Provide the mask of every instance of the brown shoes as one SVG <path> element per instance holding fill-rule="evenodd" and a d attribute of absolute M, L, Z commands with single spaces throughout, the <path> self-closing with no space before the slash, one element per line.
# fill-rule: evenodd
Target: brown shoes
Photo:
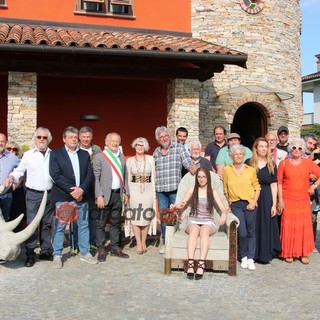
<path fill-rule="evenodd" d="M 120 258 L 125 258 L 125 259 L 129 258 L 129 255 L 123 252 L 122 251 L 119 247 L 118 249 L 114 250 L 111 251 L 110 255 L 112 256 L 116 256 Z"/>
<path fill-rule="evenodd" d="M 100 262 L 105 262 L 106 260 L 107 253 L 106 253 L 105 249 L 99 249 L 98 254 L 97 260 Z"/>

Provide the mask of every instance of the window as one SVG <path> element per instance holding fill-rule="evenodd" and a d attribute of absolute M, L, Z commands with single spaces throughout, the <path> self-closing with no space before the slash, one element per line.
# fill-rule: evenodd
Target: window
<path fill-rule="evenodd" d="M 7 8 L 6 0 L 0 0 L 0 7 L 6 7 Z"/>
<path fill-rule="evenodd" d="M 133 0 L 76 0 L 76 12 L 79 12 L 87 14 L 95 14 L 125 16 L 133 16 Z"/>

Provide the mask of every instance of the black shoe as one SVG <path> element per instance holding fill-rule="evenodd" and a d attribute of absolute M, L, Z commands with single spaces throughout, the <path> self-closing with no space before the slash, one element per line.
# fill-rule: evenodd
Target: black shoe
<path fill-rule="evenodd" d="M 194 270 L 194 260 L 192 259 L 190 259 L 188 260 L 187 271 L 190 269 L 194 271 L 192 272 L 187 272 L 187 277 L 189 280 L 193 280 L 195 275 Z"/>
<path fill-rule="evenodd" d="M 39 256 L 39 259 L 42 260 L 53 261 L 53 257 L 51 253 L 47 252 L 43 252 L 45 253 L 41 253 Z"/>
<path fill-rule="evenodd" d="M 97 260 L 100 262 L 104 262 L 106 261 L 106 257 L 107 255 L 105 249 L 99 249 L 98 254 Z"/>
<path fill-rule="evenodd" d="M 205 269 L 205 261 L 203 260 L 199 260 L 198 263 L 197 271 L 195 275 L 195 280 L 199 280 L 203 278 L 203 274 Z M 202 270 L 201 273 L 198 273 L 198 269 L 199 271 Z"/>
<path fill-rule="evenodd" d="M 125 258 L 125 259 L 129 258 L 129 255 L 125 253 L 123 253 L 121 249 L 118 248 L 117 250 L 111 251 L 110 255 L 112 256 L 116 256 L 120 258 Z"/>
<path fill-rule="evenodd" d="M 33 267 L 35 263 L 35 258 L 27 258 L 26 262 L 25 263 L 25 267 Z"/>

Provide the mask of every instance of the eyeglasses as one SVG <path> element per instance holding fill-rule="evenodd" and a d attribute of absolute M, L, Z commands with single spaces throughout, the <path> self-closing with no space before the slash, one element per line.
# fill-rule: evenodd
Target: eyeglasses
<path fill-rule="evenodd" d="M 37 136 L 36 138 L 40 140 L 41 139 L 47 140 L 49 138 L 46 136 Z"/>
<path fill-rule="evenodd" d="M 18 148 L 14 148 L 8 147 L 5 149 L 10 152 L 13 151 L 14 152 L 18 152 L 19 151 Z"/>
<path fill-rule="evenodd" d="M 304 150 L 302 149 L 304 148 L 300 147 L 293 146 L 292 145 L 291 150 L 297 150 L 298 149 L 300 151 Z"/>
<path fill-rule="evenodd" d="M 159 139 L 164 139 L 170 136 L 167 134 L 165 135 L 159 136 Z"/>
<path fill-rule="evenodd" d="M 145 146 L 142 144 L 136 144 L 136 147 L 140 147 L 143 148 Z"/>

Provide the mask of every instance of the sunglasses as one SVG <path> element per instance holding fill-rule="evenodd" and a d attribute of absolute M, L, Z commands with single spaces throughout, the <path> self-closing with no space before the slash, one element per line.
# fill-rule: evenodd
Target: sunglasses
<path fill-rule="evenodd" d="M 297 150 L 298 149 L 300 151 L 304 150 L 302 149 L 304 148 L 300 147 L 293 146 L 292 145 L 291 150 Z"/>
<path fill-rule="evenodd" d="M 40 140 L 41 139 L 47 140 L 49 138 L 46 136 L 37 136 L 36 138 Z"/>
<path fill-rule="evenodd" d="M 8 147 L 5 149 L 10 152 L 13 151 L 14 152 L 18 152 L 19 151 L 18 148 L 14 148 Z"/>

